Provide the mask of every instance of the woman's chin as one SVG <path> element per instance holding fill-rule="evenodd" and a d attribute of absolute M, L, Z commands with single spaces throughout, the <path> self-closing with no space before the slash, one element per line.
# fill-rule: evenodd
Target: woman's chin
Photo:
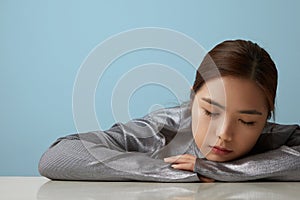
<path fill-rule="evenodd" d="M 208 160 L 216 162 L 223 162 L 230 161 L 236 159 L 233 157 L 225 156 L 221 156 L 210 153 L 211 154 L 209 154 L 204 157 Z"/>

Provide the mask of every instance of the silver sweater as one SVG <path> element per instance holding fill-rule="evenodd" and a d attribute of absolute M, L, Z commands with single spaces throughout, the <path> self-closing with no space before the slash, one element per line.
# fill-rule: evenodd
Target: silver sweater
<path fill-rule="evenodd" d="M 57 139 L 43 155 L 39 163 L 39 170 L 40 174 L 51 179 L 60 180 L 82 180 L 105 181 L 147 181 L 170 182 L 194 182 L 199 181 L 198 175 L 205 176 L 220 181 L 247 181 L 251 180 L 300 181 L 300 125 L 282 125 L 271 123 L 267 123 L 257 143 L 249 154 L 236 160 L 228 162 L 214 162 L 205 159 L 194 142 L 191 129 L 191 115 L 188 102 L 181 105 L 170 108 L 161 109 L 153 112 L 141 118 L 132 120 L 126 123 L 116 123 L 109 129 L 105 131 L 95 131 L 70 135 Z M 169 164 L 164 162 L 162 158 L 181 154 L 192 154 L 197 156 L 194 172 L 172 169 Z"/>

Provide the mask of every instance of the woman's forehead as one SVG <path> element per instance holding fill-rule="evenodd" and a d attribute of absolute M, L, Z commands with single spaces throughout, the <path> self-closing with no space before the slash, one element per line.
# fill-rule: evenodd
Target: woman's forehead
<path fill-rule="evenodd" d="M 227 108 L 244 109 L 249 107 L 254 108 L 259 108 L 266 107 L 266 97 L 262 90 L 258 86 L 254 81 L 247 79 L 232 77 L 226 76 L 228 77 L 223 77 L 212 79 L 206 82 L 200 89 L 194 97 L 203 102 L 203 98 L 209 99 L 218 103 L 223 106 Z"/>

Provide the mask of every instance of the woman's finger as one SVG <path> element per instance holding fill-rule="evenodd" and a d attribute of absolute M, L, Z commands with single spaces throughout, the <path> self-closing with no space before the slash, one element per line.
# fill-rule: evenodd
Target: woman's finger
<path fill-rule="evenodd" d="M 183 154 L 185 155 L 174 156 L 166 158 L 164 158 L 164 161 L 170 163 L 181 163 L 195 161 L 196 159 L 196 157 L 192 155 L 187 154 Z"/>
<path fill-rule="evenodd" d="M 214 179 L 206 178 L 208 177 L 199 176 L 199 178 L 202 182 L 209 183 L 215 182 L 215 180 Z"/>
<path fill-rule="evenodd" d="M 192 171 L 194 170 L 194 164 L 192 163 L 183 163 L 181 164 L 175 164 L 171 165 L 172 168 L 181 170 Z"/>

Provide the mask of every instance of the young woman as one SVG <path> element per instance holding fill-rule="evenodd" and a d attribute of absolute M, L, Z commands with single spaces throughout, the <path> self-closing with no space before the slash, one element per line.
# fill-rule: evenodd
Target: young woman
<path fill-rule="evenodd" d="M 282 125 L 266 122 L 274 113 L 274 106 L 277 84 L 277 71 L 274 63 L 267 52 L 256 44 L 249 41 L 239 40 L 221 42 L 207 54 L 200 65 L 192 88 L 190 101 L 176 107 L 162 109 L 153 112 L 139 119 L 132 120 L 124 124 L 116 123 L 109 130 L 75 134 L 59 138 L 43 155 L 39 164 L 39 170 L 42 175 L 51 179 L 68 180 L 95 180 L 126 181 L 130 180 L 167 182 L 222 181 L 272 180 L 279 181 L 300 181 L 300 125 Z"/>

